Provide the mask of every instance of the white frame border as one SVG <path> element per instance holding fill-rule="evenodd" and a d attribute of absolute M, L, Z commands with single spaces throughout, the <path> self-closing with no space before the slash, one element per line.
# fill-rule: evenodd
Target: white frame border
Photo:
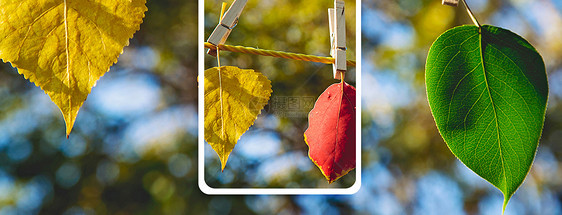
<path fill-rule="evenodd" d="M 207 195 L 350 195 L 358 192 L 361 186 L 361 111 L 356 114 L 356 181 L 351 187 L 345 188 L 213 188 L 207 185 L 204 179 L 204 150 L 205 146 L 204 139 L 204 83 L 203 79 L 205 50 L 204 47 L 204 0 L 198 0 L 198 42 L 198 76 L 198 167 L 198 185 L 200 190 Z M 361 62 L 362 58 L 361 45 L 361 0 L 356 0 L 356 63 L 356 87 L 357 91 L 356 98 L 356 106 L 361 110 L 361 91 L 362 87 L 361 78 Z"/>

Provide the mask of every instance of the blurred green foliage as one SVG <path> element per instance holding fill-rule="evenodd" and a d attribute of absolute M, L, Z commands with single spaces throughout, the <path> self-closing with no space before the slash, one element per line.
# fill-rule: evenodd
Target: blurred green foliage
<path fill-rule="evenodd" d="M 362 188 L 357 194 L 350 196 L 208 196 L 201 193 L 197 185 L 197 47 L 210 33 L 216 24 L 220 1 L 205 1 L 205 38 L 197 38 L 197 1 L 161 0 L 146 3 L 149 9 L 140 30 L 135 35 L 115 66 L 100 80 L 78 115 L 75 129 L 69 140 L 65 140 L 62 116 L 46 95 L 16 72 L 9 64 L 0 64 L 0 214 L 298 214 L 500 214 L 502 193 L 487 185 L 454 158 L 439 135 L 427 105 L 424 82 L 424 62 L 430 45 L 440 33 L 454 26 L 471 23 L 463 8 L 443 7 L 438 0 L 362 1 L 362 51 L 363 59 L 362 84 Z M 467 0 L 481 24 L 492 24 L 509 29 L 528 39 L 544 58 L 551 88 L 545 125 L 535 162 L 527 179 L 508 205 L 506 214 L 553 214 L 560 213 L 562 137 L 562 30 L 561 5 L 556 0 L 536 1 L 511 1 Z M 291 1 L 249 1 L 238 25 L 227 40 L 228 44 L 329 56 L 327 9 L 334 4 L 330 0 Z M 219 186 L 322 187 L 325 182 L 317 168 L 310 166 L 302 136 L 306 126 L 306 118 L 286 118 L 275 120 L 276 109 L 273 101 L 246 136 L 273 135 L 277 145 L 271 158 L 305 158 L 302 166 L 282 171 L 270 168 L 285 175 L 249 184 L 251 175 L 227 178 L 229 170 L 244 171 L 232 168 L 220 174 L 220 165 L 212 162 L 215 155 L 208 150 L 207 173 L 222 175 L 207 183 Z M 273 81 L 274 94 L 278 96 L 309 96 L 315 98 L 333 82 L 331 65 L 327 65 L 235 53 L 222 52 L 221 64 L 260 70 Z M 354 59 L 355 55 L 353 2 L 347 0 L 348 57 Z M 232 167 L 259 166 L 261 160 L 243 156 L 242 146 L 231 159 Z M 354 174 L 341 178 L 341 186 L 353 184 Z M 216 66 L 215 58 L 205 56 L 205 68 Z M 351 82 L 355 77 L 353 70 L 346 79 Z M 266 147 L 252 142 L 257 141 L 244 140 L 250 145 Z M 236 161 L 236 157 L 249 159 Z"/>
<path fill-rule="evenodd" d="M 396 1 L 376 1 L 362 1 L 362 9 L 363 101 L 362 121 L 363 139 L 363 165 L 367 172 L 373 166 L 384 165 L 396 183 L 372 193 L 376 196 L 381 192 L 396 198 L 398 211 L 410 214 L 422 213 L 435 214 L 447 213 L 454 214 L 501 214 L 502 194 L 459 162 L 449 150 L 437 130 L 425 95 L 424 70 L 428 50 L 435 39 L 449 28 L 462 25 L 473 25 L 461 2 L 458 7 L 443 6 L 440 1 L 429 0 L 419 1 L 400 0 Z M 562 125 L 560 114 L 562 107 L 560 89 L 562 70 L 562 43 L 559 36 L 562 31 L 562 5 L 556 1 L 510 1 L 466 0 L 480 23 L 494 25 L 511 30 L 525 38 L 538 50 L 545 62 L 551 88 L 544 128 L 535 161 L 523 185 L 508 204 L 506 214 L 560 214 L 561 183 L 559 179 L 561 155 L 560 136 Z M 423 179 L 437 175 L 451 182 L 442 194 L 433 189 L 432 198 L 425 196 Z M 445 202 L 429 203 L 424 198 Z M 373 91 L 384 91 L 372 95 Z"/>
<path fill-rule="evenodd" d="M 202 194 L 196 185 L 197 146 L 196 125 L 196 112 L 197 92 L 196 88 L 197 64 L 197 1 L 166 0 L 162 1 L 148 1 L 147 5 L 149 9 L 140 30 L 135 34 L 116 65 L 112 66 L 110 72 L 101 78 L 77 118 L 76 129 L 68 140 L 64 137 L 64 122 L 62 116 L 47 96 L 17 73 L 8 63 L 0 65 L 0 185 L 0 214 L 185 214 L 192 211 L 207 211 L 210 198 Z M 123 99 L 128 101 L 143 100 L 141 95 L 129 85 L 141 79 L 141 89 L 145 91 L 145 85 L 156 86 L 144 92 L 157 95 L 148 107 L 136 108 L 143 114 L 127 113 L 127 107 L 121 103 Z M 160 121 L 169 121 L 169 116 L 183 113 L 179 119 L 164 127 Z M 118 115 L 108 112 L 113 109 L 124 110 L 125 115 Z M 112 82 L 119 86 L 108 90 Z M 160 131 L 156 133 L 142 132 L 149 130 Z M 109 106 L 102 101 L 109 99 Z M 111 101 L 114 97 L 119 100 Z"/>

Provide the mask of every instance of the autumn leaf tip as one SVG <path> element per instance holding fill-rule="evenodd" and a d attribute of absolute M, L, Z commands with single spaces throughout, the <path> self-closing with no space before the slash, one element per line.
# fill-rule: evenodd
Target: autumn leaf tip
<path fill-rule="evenodd" d="M 226 161 L 221 160 L 221 172 L 224 172 L 224 170 L 226 166 Z"/>
<path fill-rule="evenodd" d="M 69 139 L 69 136 L 73 128 L 74 122 L 68 123 L 70 122 L 65 122 L 67 123 L 66 130 L 66 138 Z"/>

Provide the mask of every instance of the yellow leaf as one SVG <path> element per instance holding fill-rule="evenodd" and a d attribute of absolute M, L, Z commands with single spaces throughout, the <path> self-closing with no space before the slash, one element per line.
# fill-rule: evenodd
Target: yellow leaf
<path fill-rule="evenodd" d="M 205 93 L 204 98 L 205 113 L 204 122 L 205 139 L 217 153 L 221 162 L 221 170 L 224 170 L 227 160 L 235 145 L 243 133 L 245 133 L 254 122 L 261 111 L 268 102 L 272 92 L 271 82 L 262 74 L 250 69 L 242 69 L 231 66 L 208 68 L 204 74 Z"/>
<path fill-rule="evenodd" d="M 21 74 L 43 90 L 60 109 L 65 119 L 67 137 L 71 131 L 79 109 L 97 81 L 115 63 L 132 36 L 139 28 L 146 10 L 145 0 L 0 0 L 0 57 L 5 62 L 10 62 Z"/>

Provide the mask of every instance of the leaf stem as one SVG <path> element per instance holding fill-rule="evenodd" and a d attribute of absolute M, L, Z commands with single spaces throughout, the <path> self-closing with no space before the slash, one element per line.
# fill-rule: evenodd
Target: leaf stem
<path fill-rule="evenodd" d="M 217 61 L 218 70 L 219 86 L 220 110 L 222 112 L 220 113 L 221 123 L 221 137 L 223 140 L 225 135 L 224 122 L 224 116 L 223 112 L 224 110 L 223 106 L 222 91 L 223 91 L 222 86 L 221 68 L 220 61 L 220 51 L 219 46 L 216 47 Z M 221 12 L 219 18 L 219 23 L 223 22 L 222 21 L 223 15 L 224 15 L 227 3 L 223 1 L 221 8 Z M 223 158 L 221 158 L 221 172 L 223 172 L 226 164 L 226 159 L 223 164 Z M 223 157 L 225 153 L 226 155 L 225 149 L 227 148 L 223 148 Z"/>
<path fill-rule="evenodd" d="M 221 10 L 219 18 L 219 23 L 221 23 L 226 9 L 227 3 L 225 2 L 223 2 L 221 6 Z M 217 57 L 217 65 L 219 68 L 219 72 L 220 70 L 220 66 L 221 68 L 220 61 L 219 52 L 220 52 L 218 44 L 216 47 Z M 219 73 L 220 75 L 220 72 Z"/>
<path fill-rule="evenodd" d="M 481 26 L 470 9 L 467 3 L 466 4 L 466 0 L 462 0 L 462 1 L 464 4 L 468 14 L 469 14 L 470 17 L 474 24 L 475 24 L 480 30 Z"/>

